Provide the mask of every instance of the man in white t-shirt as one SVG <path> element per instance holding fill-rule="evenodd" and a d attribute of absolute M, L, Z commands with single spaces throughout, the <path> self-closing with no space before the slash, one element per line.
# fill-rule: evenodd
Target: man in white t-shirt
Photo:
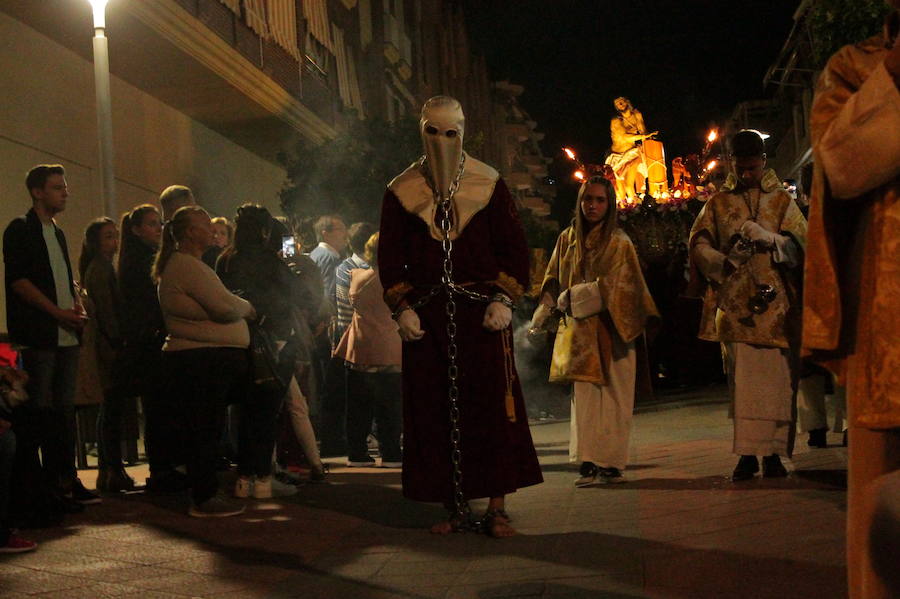
<path fill-rule="evenodd" d="M 77 504 L 96 503 L 100 501 L 97 495 L 85 489 L 77 477 L 75 467 L 75 435 L 74 396 L 81 330 L 86 316 L 75 291 L 65 236 L 53 218 L 66 208 L 68 192 L 64 168 L 59 165 L 37 165 L 26 176 L 26 185 L 32 200 L 32 208 L 28 213 L 13 220 L 4 231 L 3 242 L 7 312 L 7 326 L 11 341 L 20 348 L 24 367 L 30 378 L 27 390 L 31 399 L 13 413 L 13 425 L 18 437 L 17 468 L 26 477 L 38 477 L 42 468 L 47 480 L 59 485 L 60 492 L 73 501 L 63 503 L 66 510 L 77 511 Z M 29 487 L 29 480 L 19 480 L 20 486 Z"/>

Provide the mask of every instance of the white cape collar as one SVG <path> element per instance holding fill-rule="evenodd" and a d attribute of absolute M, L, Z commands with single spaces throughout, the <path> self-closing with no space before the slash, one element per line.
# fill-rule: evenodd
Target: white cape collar
<path fill-rule="evenodd" d="M 466 154 L 464 170 L 460 180 L 458 189 L 453 198 L 454 208 L 456 218 L 449 236 L 451 240 L 456 239 L 474 215 L 487 206 L 493 193 L 499 174 L 494 168 Z M 434 200 L 432 190 L 423 174 L 420 161 L 416 161 L 402 173 L 392 180 L 388 186 L 398 199 L 405 210 L 423 220 L 428 227 L 432 237 L 439 241 L 443 239 L 441 231 L 435 222 L 435 214 L 438 208 Z"/>

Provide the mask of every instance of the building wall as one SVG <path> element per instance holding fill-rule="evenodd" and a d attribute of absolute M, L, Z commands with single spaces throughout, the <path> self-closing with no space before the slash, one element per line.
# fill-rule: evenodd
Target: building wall
<path fill-rule="evenodd" d="M 67 234 L 72 260 L 77 260 L 82 232 L 89 221 L 102 213 L 92 64 L 0 11 L 0 73 L 0 191 L 0 222 L 2 226 L 31 207 L 23 179 L 29 167 L 39 163 L 61 163 L 66 167 L 70 193 L 68 209 L 57 219 Z M 279 190 L 285 178 L 285 171 L 123 81 L 112 78 L 112 100 L 118 207 L 121 212 L 139 203 L 155 202 L 161 189 L 175 182 L 193 187 L 200 202 L 214 214 L 232 215 L 237 205 L 251 200 L 277 210 Z M 0 330 L 5 330 L 5 297 L 0 296 Z"/>

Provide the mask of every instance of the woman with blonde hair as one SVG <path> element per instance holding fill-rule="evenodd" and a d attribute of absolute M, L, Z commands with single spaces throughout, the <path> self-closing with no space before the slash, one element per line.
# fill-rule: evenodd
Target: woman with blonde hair
<path fill-rule="evenodd" d="M 234 225 L 225 217 L 216 217 L 211 220 L 213 228 L 213 246 L 217 247 L 222 250 L 231 245 L 233 241 L 234 231 Z"/>
<path fill-rule="evenodd" d="M 603 176 L 593 176 L 583 183 L 579 191 L 574 222 L 560 234 L 546 271 L 541 291 L 540 302 L 532 320 L 532 332 L 557 328 L 550 373 L 551 382 L 574 383 L 574 392 L 569 455 L 572 462 L 582 461 L 576 486 L 624 482 L 622 472 L 627 464 L 637 368 L 635 341 L 659 315 L 642 275 L 635 250 L 628 236 L 618 227 L 613 183 Z"/>
<path fill-rule="evenodd" d="M 186 427 L 187 470 L 191 486 L 192 504 L 188 514 L 195 517 L 220 517 L 240 514 L 244 507 L 217 495 L 216 465 L 218 456 L 219 418 L 232 392 L 245 383 L 248 375 L 248 349 L 250 338 L 246 320 L 256 318 L 256 311 L 250 303 L 227 290 L 214 271 L 202 262 L 201 257 L 212 242 L 212 227 L 208 212 L 197 206 L 187 206 L 179 209 L 164 227 L 161 245 L 154 264 L 153 275 L 158 284 L 159 300 L 168 333 L 163 349 L 163 372 L 168 394 L 175 400 Z"/>

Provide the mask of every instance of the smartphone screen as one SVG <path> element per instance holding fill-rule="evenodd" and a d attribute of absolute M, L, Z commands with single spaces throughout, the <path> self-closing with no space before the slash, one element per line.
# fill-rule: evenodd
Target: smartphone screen
<path fill-rule="evenodd" d="M 296 249 L 295 240 L 294 236 L 282 236 L 282 253 L 284 257 L 296 257 Z"/>

